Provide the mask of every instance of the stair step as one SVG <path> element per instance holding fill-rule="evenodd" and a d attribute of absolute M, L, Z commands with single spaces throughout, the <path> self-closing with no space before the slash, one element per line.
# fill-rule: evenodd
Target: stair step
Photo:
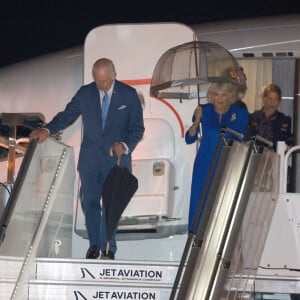
<path fill-rule="evenodd" d="M 38 258 L 36 267 L 29 283 L 29 300 L 72 300 L 105 299 L 147 299 L 164 300 L 169 298 L 178 267 L 178 262 L 140 261 L 114 260 L 102 260 Z M 15 283 L 14 279 L 16 278 L 23 262 L 19 259 L 11 257 L 0 260 L 0 284 L 1 290 L 0 295 L 0 299 L 9 299 Z"/>
<path fill-rule="evenodd" d="M 162 300 L 169 299 L 172 287 L 171 285 L 163 285 L 142 283 L 137 285 L 137 283 L 102 281 L 104 282 L 85 281 L 87 282 L 79 281 L 69 281 L 31 280 L 29 287 L 29 300 L 72 300 L 70 299 L 78 300 L 103 299 L 149 299 Z"/>
<path fill-rule="evenodd" d="M 3 300 L 10 299 L 11 296 L 15 285 L 15 280 L 11 279 L 3 280 L 5 279 L 0 279 L 0 299 Z"/>
<path fill-rule="evenodd" d="M 174 281 L 178 266 L 178 262 L 164 262 L 142 261 L 112 260 L 97 260 L 75 259 L 58 259 L 38 258 L 35 273 L 36 271 L 35 278 L 39 280 L 73 280 L 84 281 L 88 280 L 99 281 L 105 280 L 108 281 L 114 281 L 139 282 L 163 284 L 169 284 Z M 18 276 L 22 263 L 21 259 L 10 257 L 0 259 L 0 280 L 14 279 Z"/>
<path fill-rule="evenodd" d="M 2 283 L 2 280 L 11 279 L 15 279 L 17 276 L 21 268 L 23 263 L 23 259 L 22 258 L 10 257 L 6 257 L 0 256 L 0 279 Z"/>
<path fill-rule="evenodd" d="M 86 281 L 103 282 L 103 280 L 108 281 L 137 283 L 166 284 L 172 284 L 174 281 L 178 266 L 177 262 L 130 261 L 116 260 L 84 260 L 72 259 L 68 260 L 58 259 L 39 259 L 37 265 L 36 278 L 39 280 L 69 280 Z"/>

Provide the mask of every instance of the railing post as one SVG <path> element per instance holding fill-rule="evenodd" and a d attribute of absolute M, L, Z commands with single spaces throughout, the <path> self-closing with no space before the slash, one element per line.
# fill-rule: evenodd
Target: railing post
<path fill-rule="evenodd" d="M 277 144 L 277 153 L 280 157 L 280 164 L 279 173 L 280 171 L 279 178 L 279 193 L 285 193 L 287 188 L 286 185 L 287 183 L 285 179 L 284 181 L 285 176 L 285 172 L 284 170 L 287 166 L 286 167 L 284 163 L 285 159 L 285 153 L 287 149 L 287 147 L 284 141 L 278 141 Z"/>
<path fill-rule="evenodd" d="M 286 153 L 284 156 L 283 165 L 283 176 L 281 181 L 282 183 L 282 189 L 280 189 L 280 193 L 286 193 L 287 185 L 288 167 L 288 160 L 290 155 L 295 151 L 300 150 L 300 145 L 296 145 L 296 146 L 291 147 Z"/>

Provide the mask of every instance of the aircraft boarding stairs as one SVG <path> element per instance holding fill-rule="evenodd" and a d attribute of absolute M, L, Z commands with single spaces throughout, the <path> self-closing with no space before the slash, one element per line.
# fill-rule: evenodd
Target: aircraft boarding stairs
<path fill-rule="evenodd" d="M 73 224 L 73 207 L 75 170 L 73 149 L 61 143 L 49 139 L 43 143 L 31 142 L 26 152 L 13 188 L 1 219 L 0 238 L 2 242 L 0 246 L 0 299 L 86 300 L 91 299 L 157 299 L 164 300 L 171 299 L 291 299 L 287 292 L 280 294 L 272 294 L 270 298 L 261 292 L 275 293 L 282 291 L 271 285 L 277 280 L 258 276 L 257 269 L 278 197 L 279 156 L 268 150 L 259 152 L 252 142 L 250 146 L 235 142 L 225 147 L 217 165 L 226 167 L 223 175 L 218 167 L 209 195 L 217 200 L 210 207 L 213 217 L 206 219 L 208 231 L 187 238 L 188 253 L 183 253 L 181 262 L 118 260 L 112 261 L 76 259 L 71 259 L 71 243 Z M 295 277 L 288 282 L 297 287 L 292 290 L 300 290 Z M 201 290 L 203 295 L 186 294 Z M 231 222 L 217 223 L 221 220 L 235 220 Z M 159 246 L 159 241 L 155 240 L 155 246 Z M 196 245 L 201 240 L 202 246 Z"/>

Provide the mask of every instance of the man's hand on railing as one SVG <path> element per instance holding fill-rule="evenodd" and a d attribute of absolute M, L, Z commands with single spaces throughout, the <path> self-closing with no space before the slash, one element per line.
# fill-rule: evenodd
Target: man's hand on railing
<path fill-rule="evenodd" d="M 32 140 L 37 139 L 40 141 L 38 142 L 42 142 L 46 140 L 50 135 L 50 133 L 48 129 L 44 128 L 38 128 L 34 130 L 30 133 L 29 137 L 31 141 Z"/>

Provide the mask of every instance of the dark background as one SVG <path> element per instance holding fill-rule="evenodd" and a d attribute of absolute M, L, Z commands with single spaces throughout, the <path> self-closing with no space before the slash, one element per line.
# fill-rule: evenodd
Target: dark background
<path fill-rule="evenodd" d="M 180 22 L 188 25 L 212 21 L 278 15 L 300 13 L 298 1 L 268 0 L 239 1 L 235 0 L 185 0 L 180 2 L 167 0 L 127 1 L 114 1 L 110 0 L 104 1 L 85 1 L 77 2 L 73 0 L 29 0 L 25 1 L 1 0 L 0 9 L 0 67 L 4 66 L 37 56 L 66 48 L 83 45 L 87 33 L 96 26 L 100 26 L 105 24 L 122 23 L 167 22 Z"/>

